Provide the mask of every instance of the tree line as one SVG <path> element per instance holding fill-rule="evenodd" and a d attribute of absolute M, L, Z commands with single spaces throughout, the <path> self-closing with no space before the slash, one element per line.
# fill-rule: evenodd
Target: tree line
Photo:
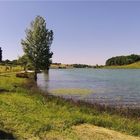
<path fill-rule="evenodd" d="M 93 66 L 88 65 L 84 64 L 73 64 L 71 65 L 75 68 L 92 68 Z"/>
<path fill-rule="evenodd" d="M 107 60 L 106 62 L 106 66 L 111 66 L 116 65 L 114 66 L 121 65 L 125 65 L 134 63 L 138 61 L 140 61 L 140 55 L 132 54 L 131 55 L 123 56 L 119 56 L 113 57 Z"/>

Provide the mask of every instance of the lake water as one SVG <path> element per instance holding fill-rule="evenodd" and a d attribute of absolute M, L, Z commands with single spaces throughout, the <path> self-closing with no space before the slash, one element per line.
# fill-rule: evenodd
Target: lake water
<path fill-rule="evenodd" d="M 120 106 L 140 107 L 140 70 L 136 69 L 126 69 L 128 70 L 122 69 L 72 69 L 51 69 L 49 73 L 49 77 L 43 73 L 39 74 L 38 75 L 38 86 L 42 89 L 51 93 L 52 90 L 63 89 L 90 89 L 92 92 L 84 97 L 82 94 L 77 95 L 76 93 L 74 94 L 68 95 L 70 94 L 64 95 L 59 95 L 68 98 L 72 98 L 78 100 L 84 100 L 91 103 L 95 103 L 96 102 L 102 104 L 115 105 Z"/>

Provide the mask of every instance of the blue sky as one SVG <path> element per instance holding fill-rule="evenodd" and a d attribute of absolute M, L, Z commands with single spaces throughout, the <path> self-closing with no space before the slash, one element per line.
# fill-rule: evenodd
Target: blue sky
<path fill-rule="evenodd" d="M 25 36 L 25 29 L 29 26 L 31 21 L 38 15 L 43 16 L 46 20 L 48 29 L 52 29 L 54 32 L 54 40 L 51 48 L 54 53 L 53 58 L 53 62 L 70 63 L 68 64 L 75 63 L 98 64 L 104 64 L 105 60 L 113 56 L 120 55 L 125 55 L 134 53 L 139 55 L 140 51 L 140 2 L 136 1 L 135 2 L 129 1 L 108 1 L 102 0 L 104 1 L 39 1 L 27 1 L 17 2 L 19 1 L 8 2 L 0 1 L 0 45 L 3 50 L 3 59 L 15 59 L 19 56 L 23 54 L 22 48 L 20 42 Z"/>

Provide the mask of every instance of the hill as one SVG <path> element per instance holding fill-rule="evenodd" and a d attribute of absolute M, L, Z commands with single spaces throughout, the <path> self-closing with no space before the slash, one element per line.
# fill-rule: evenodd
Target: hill
<path fill-rule="evenodd" d="M 119 66 L 104 66 L 103 68 L 117 69 L 140 69 L 140 61 L 136 62 L 131 64 Z"/>
<path fill-rule="evenodd" d="M 117 56 L 110 58 L 106 61 L 106 66 L 115 66 L 119 65 L 119 66 L 131 64 L 136 62 L 140 61 L 140 55 L 132 54 L 131 55 L 123 56 Z"/>

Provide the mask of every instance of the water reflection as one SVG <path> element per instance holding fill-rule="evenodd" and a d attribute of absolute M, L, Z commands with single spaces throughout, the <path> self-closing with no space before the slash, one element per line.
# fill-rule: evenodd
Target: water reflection
<path fill-rule="evenodd" d="M 49 73 L 40 73 L 42 74 L 38 74 L 38 78 L 37 83 L 38 87 L 46 91 L 47 93 L 49 90 L 49 76 L 50 78 Z"/>

